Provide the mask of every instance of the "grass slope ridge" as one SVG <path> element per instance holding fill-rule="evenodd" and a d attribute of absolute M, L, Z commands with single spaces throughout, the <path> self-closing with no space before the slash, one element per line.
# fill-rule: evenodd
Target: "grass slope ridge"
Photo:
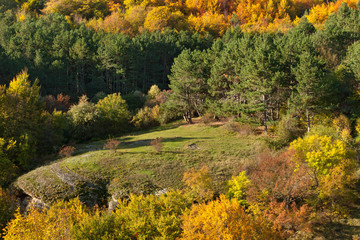
<path fill-rule="evenodd" d="M 226 126 L 207 126 L 198 124 L 188 125 L 173 124 L 118 138 L 121 143 L 118 150 L 114 153 L 108 150 L 102 150 L 105 141 L 100 141 L 78 147 L 77 155 L 69 158 L 58 160 L 51 164 L 36 169 L 20 177 L 14 184 L 32 197 L 39 199 L 49 204 L 59 199 L 68 199 L 78 196 L 84 201 L 91 205 L 96 204 L 105 204 L 110 197 L 114 198 L 125 197 L 132 193 L 153 193 L 159 190 L 172 188 L 176 189 L 184 187 L 182 180 L 185 170 L 194 167 L 200 167 L 206 164 L 210 168 L 216 190 L 222 192 L 225 186 L 225 182 L 240 171 L 240 167 L 253 159 L 265 146 L 262 136 L 236 134 L 227 130 Z M 164 145 L 161 152 L 156 152 L 150 144 L 151 140 L 162 137 Z M 196 150 L 188 147 L 192 144 L 196 144 Z"/>

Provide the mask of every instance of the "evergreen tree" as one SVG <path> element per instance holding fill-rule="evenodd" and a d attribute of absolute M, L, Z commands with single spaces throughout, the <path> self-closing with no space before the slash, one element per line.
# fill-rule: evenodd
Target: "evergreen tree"
<path fill-rule="evenodd" d="M 197 111 L 197 114 L 201 116 L 205 99 L 207 95 L 206 82 L 209 75 L 209 67 L 207 64 L 207 55 L 205 51 L 196 50 L 192 52 L 189 50 L 184 50 L 175 60 L 171 70 L 171 75 L 169 76 L 172 93 L 171 97 L 176 103 L 183 117 L 188 123 L 192 123 L 193 112 Z"/>
<path fill-rule="evenodd" d="M 267 132 L 267 122 L 273 117 L 272 114 L 275 107 L 279 110 L 278 96 L 280 87 L 281 79 L 284 75 L 279 68 L 279 61 L 280 55 L 274 43 L 274 40 L 272 36 L 264 34 L 265 35 L 260 35 L 254 38 L 254 48 L 249 50 L 243 61 L 244 66 L 242 69 L 240 78 L 243 83 L 245 93 L 247 101 L 247 107 L 248 112 L 254 114 L 262 111 L 262 120 L 265 132 Z"/>
<path fill-rule="evenodd" d="M 296 88 L 297 95 L 295 97 L 295 108 L 296 108 L 305 113 L 307 125 L 307 131 L 310 132 L 311 122 L 311 117 L 314 113 L 320 109 L 323 102 L 321 102 L 328 91 L 328 87 L 326 82 L 325 73 L 325 65 L 318 59 L 316 55 L 308 51 L 306 51 L 300 55 L 300 59 L 298 65 L 292 69 L 294 75 L 297 81 Z"/>

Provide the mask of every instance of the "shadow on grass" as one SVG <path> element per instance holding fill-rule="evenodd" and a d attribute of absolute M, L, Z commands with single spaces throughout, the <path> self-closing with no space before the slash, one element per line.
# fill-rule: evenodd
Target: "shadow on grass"
<path fill-rule="evenodd" d="M 125 142 L 121 143 L 120 148 L 118 149 L 136 148 L 136 147 L 149 146 L 151 145 L 151 141 L 155 139 L 144 139 L 142 140 L 133 141 Z M 210 137 L 193 138 L 183 137 L 174 137 L 170 138 L 162 138 L 162 142 L 183 142 L 189 140 L 206 139 L 210 139 Z"/>
<path fill-rule="evenodd" d="M 325 225 L 320 228 L 317 232 L 318 232 L 327 239 L 335 240 L 340 239 L 347 240 L 354 240 L 353 236 L 357 235 L 357 237 L 360 233 L 360 226 L 354 226 L 344 223 L 337 222 L 333 222 Z"/>
<path fill-rule="evenodd" d="M 158 132 L 174 129 L 179 127 L 185 124 L 186 125 L 185 123 L 178 122 L 174 122 L 174 123 L 163 125 L 165 126 L 160 126 L 147 129 L 135 131 L 130 133 L 133 136 L 135 136 L 149 133 Z"/>
<path fill-rule="evenodd" d="M 360 239 L 360 184 L 360 180 L 356 184 L 356 191 L 355 195 L 356 199 L 349 207 L 349 214 L 347 218 L 328 223 L 318 227 L 317 232 L 321 235 L 325 237 L 325 239 L 329 239 L 333 240 L 338 239 L 351 240 Z"/>

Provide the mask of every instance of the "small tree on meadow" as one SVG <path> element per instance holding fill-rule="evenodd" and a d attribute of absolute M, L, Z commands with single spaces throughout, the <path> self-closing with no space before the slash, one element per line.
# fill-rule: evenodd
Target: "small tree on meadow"
<path fill-rule="evenodd" d="M 116 153 L 116 151 L 119 145 L 120 145 L 120 141 L 119 141 L 115 139 L 109 139 L 105 144 L 103 148 L 105 149 L 109 149 L 110 150 L 114 153 Z"/>
<path fill-rule="evenodd" d="M 151 141 L 151 145 L 155 150 L 157 152 L 161 152 L 161 151 L 163 147 L 163 142 L 162 144 L 163 139 L 161 138 L 157 138 Z"/>

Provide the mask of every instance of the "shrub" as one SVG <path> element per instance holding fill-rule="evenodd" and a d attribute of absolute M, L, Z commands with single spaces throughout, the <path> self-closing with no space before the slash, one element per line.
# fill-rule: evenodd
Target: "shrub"
<path fill-rule="evenodd" d="M 246 175 L 245 171 L 241 171 L 238 176 L 233 176 L 232 179 L 227 182 L 227 197 L 230 198 L 234 198 L 238 200 L 241 205 L 247 205 L 247 201 L 245 199 L 245 194 L 248 188 L 251 183 L 247 176 Z"/>
<path fill-rule="evenodd" d="M 201 123 L 205 124 L 206 125 L 210 123 L 215 121 L 214 115 L 211 114 L 211 113 L 208 113 L 204 114 L 201 118 Z"/>
<path fill-rule="evenodd" d="M 254 133 L 253 129 L 252 129 L 251 125 L 247 124 L 241 124 L 237 122 L 235 122 L 232 118 L 231 120 L 227 122 L 224 126 L 225 130 L 226 130 L 229 132 L 233 132 L 237 133 L 241 135 L 250 135 Z"/>
<path fill-rule="evenodd" d="M 84 218 L 74 227 L 72 229 L 71 239 L 78 240 L 100 240 L 98 239 L 105 240 L 109 240 L 120 239 L 115 234 L 115 220 L 114 216 L 103 212 L 98 209 L 96 209 L 94 213 Z"/>
<path fill-rule="evenodd" d="M 329 136 L 333 138 L 333 139 L 340 140 L 342 139 L 341 135 L 342 134 L 338 132 L 337 129 L 330 125 L 318 124 L 313 126 L 310 132 L 306 133 L 306 136 L 316 135 L 321 136 Z"/>
<path fill-rule="evenodd" d="M 306 137 L 302 139 L 300 138 L 296 140 L 291 143 L 291 147 L 295 152 L 295 157 L 302 161 L 306 162 L 310 168 L 314 170 L 314 179 L 319 175 L 324 175 L 329 173 L 329 170 L 339 164 L 342 160 L 346 159 L 347 153 L 346 145 L 342 141 L 338 140 L 333 140 L 332 137 L 328 136 L 311 135 Z"/>
<path fill-rule="evenodd" d="M 163 139 L 161 138 L 157 138 L 153 140 L 152 140 L 150 144 L 151 144 L 151 145 L 154 149 L 156 152 L 160 152 L 161 151 L 163 147 L 163 142 L 162 144 Z"/>
<path fill-rule="evenodd" d="M 277 226 L 280 227 L 283 232 L 283 236 L 287 238 L 293 234 L 297 231 L 301 230 L 302 231 L 310 231 L 312 222 L 310 220 L 313 209 L 306 204 L 304 204 L 298 207 L 296 203 L 292 202 L 288 207 L 285 201 L 281 202 L 275 199 L 271 199 L 270 203 L 269 203 L 267 208 L 260 214 L 264 216 Z"/>
<path fill-rule="evenodd" d="M 273 154 L 269 152 L 265 152 L 260 155 L 258 165 L 250 171 L 249 178 L 251 182 L 248 186 L 246 193 L 246 199 L 250 205 L 250 209 L 255 213 L 266 217 L 284 230 L 286 234 L 290 234 L 296 230 L 302 230 L 309 227 L 308 218 L 312 212 L 308 206 L 303 204 L 309 198 L 316 194 L 316 190 L 314 190 L 314 181 L 309 174 L 309 168 L 304 164 L 299 164 L 293 160 L 293 152 L 288 150 L 280 154 Z M 295 205 L 299 202 L 299 206 Z"/>
<path fill-rule="evenodd" d="M 105 149 L 109 149 L 110 150 L 114 153 L 116 153 L 116 151 L 119 145 L 120 145 L 120 141 L 119 141 L 115 139 L 108 139 L 103 148 Z"/>
<path fill-rule="evenodd" d="M 347 143 L 348 143 L 352 140 L 351 131 L 350 121 L 349 120 L 345 115 L 341 114 L 341 115 L 335 118 L 334 119 L 332 123 L 333 127 L 337 130 L 338 134 L 341 136 L 341 140 L 342 140 Z"/>
<path fill-rule="evenodd" d="M 161 91 L 157 85 L 152 85 L 149 91 L 148 90 L 148 95 L 146 96 L 146 100 L 145 105 L 149 107 L 153 107 L 158 104 L 157 99 L 158 95 L 162 92 Z"/>
<path fill-rule="evenodd" d="M 80 98 L 78 105 L 73 105 L 67 113 L 72 126 L 72 136 L 75 140 L 82 141 L 89 140 L 97 135 L 96 129 L 99 120 L 100 114 L 98 110 L 93 103 L 89 102 L 87 97 L 85 95 Z"/>
<path fill-rule="evenodd" d="M 165 124 L 173 120 L 177 119 L 181 116 L 181 112 L 179 112 L 178 105 L 177 103 L 170 98 L 172 93 L 170 91 L 166 93 L 165 92 L 166 103 L 165 101 L 162 105 L 161 103 L 160 112 L 159 121 L 161 124 Z"/>
<path fill-rule="evenodd" d="M 271 224 L 261 217 L 254 217 L 247 214 L 236 199 L 227 200 L 223 195 L 219 197 L 221 199 L 198 205 L 193 205 L 189 214 L 184 214 L 183 219 L 183 230 L 182 239 L 252 239 L 282 239 L 279 231 L 275 228 L 271 226 Z"/>
<path fill-rule="evenodd" d="M 75 148 L 71 146 L 66 146 L 62 148 L 59 152 L 59 156 L 62 157 L 68 157 L 72 156 L 73 152 L 74 154 Z"/>
<path fill-rule="evenodd" d="M 134 127 L 145 129 L 143 128 L 147 128 L 157 126 L 160 124 L 159 121 L 160 107 L 157 105 L 152 108 L 148 107 L 147 106 L 142 109 L 141 108 L 133 118 L 131 122 L 136 126 Z"/>
<path fill-rule="evenodd" d="M 150 195 L 146 196 L 141 195 L 139 196 L 131 195 L 129 202 L 121 200 L 115 213 L 115 234 L 118 239 L 130 239 L 134 238 L 139 239 L 176 239 L 180 236 L 181 232 L 182 215 L 184 211 L 191 206 L 191 201 L 187 196 L 187 195 L 180 191 L 171 191 L 159 196 Z"/>
<path fill-rule="evenodd" d="M 311 135 L 313 136 L 308 136 L 303 139 L 299 139 L 291 143 L 291 147 L 294 151 L 294 161 L 298 164 L 306 164 L 309 168 L 308 173 L 315 182 L 313 186 L 317 190 L 315 197 L 311 203 L 314 205 L 326 206 L 334 212 L 339 212 L 338 209 L 346 210 L 344 205 L 351 203 L 352 193 L 352 189 L 355 187 L 356 179 L 355 173 L 356 169 L 356 161 L 352 158 L 352 154 L 348 150 L 345 143 L 342 141 L 333 139 L 329 136 L 325 136 Z"/>
<path fill-rule="evenodd" d="M 202 202 L 210 200 L 213 198 L 214 194 L 212 181 L 209 168 L 206 166 L 204 166 L 200 169 L 198 169 L 192 168 L 185 172 L 184 175 L 183 180 L 186 185 L 190 190 L 190 194 L 191 194 L 195 201 Z"/>
<path fill-rule="evenodd" d="M 301 136 L 304 132 L 301 127 L 301 124 L 298 118 L 295 117 L 290 114 L 289 114 L 287 115 L 286 115 L 281 119 L 277 125 L 276 130 L 276 134 L 279 140 L 282 144 L 286 145 L 297 138 Z"/>
<path fill-rule="evenodd" d="M 293 152 L 289 150 L 279 154 L 273 154 L 270 152 L 263 152 L 259 157 L 259 162 L 257 166 L 249 172 L 249 176 L 251 183 L 248 187 L 248 191 L 246 193 L 247 201 L 251 204 L 267 205 L 271 199 L 275 199 L 280 202 L 285 202 L 285 207 L 289 208 L 292 203 L 296 201 L 300 201 L 309 196 L 313 193 L 312 188 L 314 181 L 309 175 L 309 170 L 305 164 L 299 164 L 292 160 L 293 156 Z"/>
<path fill-rule="evenodd" d="M 44 114 L 46 117 L 46 121 L 44 125 L 46 130 L 46 134 L 39 140 L 39 147 L 43 153 L 53 153 L 60 146 L 66 143 L 69 138 L 70 138 L 69 133 L 71 127 L 68 121 L 66 113 L 60 111 L 54 110 L 51 114 L 47 112 Z"/>
<path fill-rule="evenodd" d="M 360 119 L 359 117 L 356 121 L 356 124 L 355 129 L 358 136 L 360 136 Z"/>
<path fill-rule="evenodd" d="M 124 100 L 125 98 L 127 105 L 128 103 L 128 109 L 132 112 L 143 107 L 146 99 L 143 93 L 139 92 L 140 91 L 136 91 L 130 94 L 124 95 Z"/>
<path fill-rule="evenodd" d="M 128 106 L 119 93 L 115 93 L 107 96 L 103 99 L 99 100 L 99 101 L 96 105 L 96 107 L 99 112 L 100 116 L 99 123 L 102 127 L 103 130 L 101 134 L 116 133 L 123 132 L 127 130 L 129 118 L 130 118 L 130 113 L 128 110 Z"/>
<path fill-rule="evenodd" d="M 61 92 L 60 94 L 58 94 L 56 98 L 52 95 L 48 95 L 44 97 L 44 99 L 46 106 L 46 110 L 50 113 L 51 113 L 55 110 L 59 111 L 66 112 L 68 111 L 71 105 L 70 98 L 71 97 L 67 95 L 63 95 Z"/>
<path fill-rule="evenodd" d="M 84 207 L 80 202 L 79 199 L 75 199 L 68 202 L 60 201 L 55 204 L 48 210 L 40 210 L 32 207 L 26 216 L 22 216 L 19 211 L 15 214 L 15 218 L 8 225 L 5 230 L 4 240 L 15 240 L 22 239 L 26 240 L 41 239 L 71 239 L 72 231 L 80 221 L 89 217 L 88 213 Z"/>

